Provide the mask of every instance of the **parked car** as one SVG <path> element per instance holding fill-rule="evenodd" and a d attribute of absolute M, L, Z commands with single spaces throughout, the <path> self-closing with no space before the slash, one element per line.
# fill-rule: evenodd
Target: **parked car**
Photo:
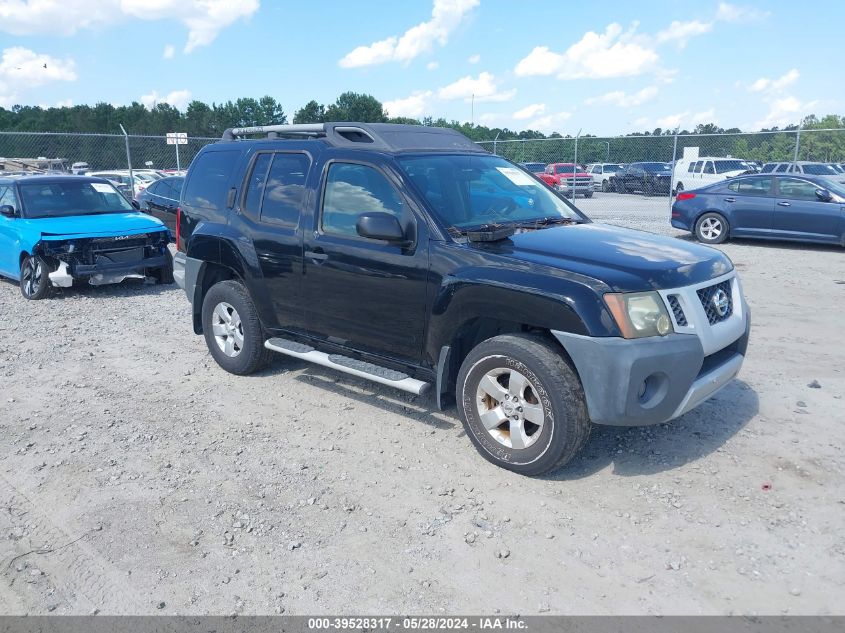
<path fill-rule="evenodd" d="M 455 402 L 467 435 L 484 458 L 495 464 L 526 475 L 541 474 L 571 459 L 585 443 L 592 424 L 637 425 L 666 422 L 699 405 L 731 381 L 741 367 L 749 338 L 749 315 L 734 266 L 720 251 L 666 237 L 591 222 L 577 207 L 517 166 L 482 149 L 453 129 L 385 124 L 327 123 L 304 126 L 271 126 L 245 129 L 250 135 L 267 132 L 268 138 L 238 140 L 242 130 L 226 130 L 222 142 L 204 146 L 193 160 L 184 185 L 178 223 L 174 276 L 190 301 L 194 332 L 204 336 L 211 356 L 226 371 L 240 375 L 256 372 L 274 351 L 416 394 L 431 390 L 439 407 Z M 486 182 L 496 183 L 500 192 L 491 197 Z"/>
<path fill-rule="evenodd" d="M 592 197 L 594 190 L 593 179 L 591 175 L 585 171 L 583 166 L 572 163 L 553 163 L 548 165 L 543 173 L 536 174 L 539 178 L 558 191 L 569 197 L 580 194 L 587 198 Z"/>
<path fill-rule="evenodd" d="M 172 259 L 169 252 L 167 230 L 159 220 L 137 212 L 108 180 L 84 176 L 67 175 L 0 178 L 0 275 L 17 280 L 26 299 L 45 299 L 53 286 L 70 287 L 74 281 L 86 281 L 93 285 L 122 282 L 125 278 L 151 276 L 161 283 L 172 283 Z"/>
<path fill-rule="evenodd" d="M 611 190 L 610 183 L 611 177 L 617 173 L 623 166 L 617 163 L 597 163 L 586 165 L 586 171 L 592 175 L 595 191 L 607 192 Z"/>
<path fill-rule="evenodd" d="M 824 177 L 802 175 L 761 174 L 739 177 L 692 191 L 679 193 L 672 208 L 671 225 L 689 231 L 700 241 L 709 244 L 721 243 L 732 237 L 740 237 L 808 241 L 845 245 L 845 185 Z"/>
<path fill-rule="evenodd" d="M 762 168 L 761 173 L 782 173 L 811 175 L 828 177 L 836 181 L 845 183 L 845 176 L 841 174 L 831 165 L 826 163 L 807 161 L 798 161 L 796 162 L 774 162 L 766 163 Z"/>
<path fill-rule="evenodd" d="M 157 180 L 146 174 L 138 173 L 133 170 L 133 174 L 131 180 L 128 170 L 112 170 L 110 171 L 92 171 L 85 175 L 94 177 L 103 178 L 113 183 L 123 192 L 129 193 L 128 198 L 130 201 L 148 186 L 152 182 Z"/>
<path fill-rule="evenodd" d="M 519 165 L 531 173 L 538 174 L 544 172 L 546 168 L 546 163 L 536 162 L 524 162 Z"/>
<path fill-rule="evenodd" d="M 179 176 L 173 176 L 164 178 L 152 183 L 137 195 L 135 200 L 140 210 L 153 216 L 162 221 L 171 233 L 171 235 L 175 235 L 176 214 L 185 177 Z"/>
<path fill-rule="evenodd" d="M 701 157 L 694 159 L 679 159 L 674 167 L 675 192 L 694 189 L 740 175 L 748 172 L 749 166 L 745 161 L 737 159 L 713 157 Z"/>
<path fill-rule="evenodd" d="M 658 162 L 637 162 L 625 166 L 610 177 L 609 183 L 617 193 L 641 192 L 647 195 L 666 194 L 670 193 L 672 172 L 669 164 Z"/>

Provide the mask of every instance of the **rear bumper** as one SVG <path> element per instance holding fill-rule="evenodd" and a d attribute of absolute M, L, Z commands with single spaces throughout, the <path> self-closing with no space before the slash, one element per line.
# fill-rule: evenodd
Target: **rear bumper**
<path fill-rule="evenodd" d="M 631 340 L 616 338 L 587 337 L 558 331 L 551 331 L 572 359 L 581 379 L 591 420 L 597 424 L 620 426 L 637 426 L 663 423 L 680 416 L 702 403 L 728 384 L 738 373 L 744 360 L 750 333 L 750 319 L 746 319 L 745 333 L 722 350 L 705 357 L 702 345 L 697 336 L 689 334 L 671 334 L 663 338 L 654 337 Z"/>

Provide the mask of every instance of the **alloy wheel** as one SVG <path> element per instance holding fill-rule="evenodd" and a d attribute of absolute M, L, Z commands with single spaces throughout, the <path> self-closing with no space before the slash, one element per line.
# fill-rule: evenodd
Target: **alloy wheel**
<path fill-rule="evenodd" d="M 487 372 L 480 381 L 477 389 L 476 402 L 477 413 L 485 429 L 499 444 L 512 449 L 524 449 L 530 447 L 539 439 L 545 419 L 544 407 L 537 397 L 537 390 L 528 378 L 516 370 L 504 368 L 498 368 Z"/>
<path fill-rule="evenodd" d="M 240 316 L 235 308 L 227 302 L 222 302 L 217 304 L 212 314 L 212 331 L 216 342 L 221 351 L 228 357 L 236 357 L 241 353 L 244 343 L 243 325 Z"/>

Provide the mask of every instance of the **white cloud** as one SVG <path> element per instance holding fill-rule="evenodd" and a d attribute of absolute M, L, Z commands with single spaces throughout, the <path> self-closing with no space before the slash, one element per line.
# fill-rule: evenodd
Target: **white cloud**
<path fill-rule="evenodd" d="M 763 11 L 753 8 L 736 6 L 722 1 L 718 6 L 716 17 L 717 20 L 727 22 L 747 22 L 760 20 L 772 15 L 767 11 Z"/>
<path fill-rule="evenodd" d="M 143 20 L 164 20 L 180 22 L 188 28 L 188 38 L 184 50 L 189 53 L 201 46 L 209 45 L 223 29 L 240 19 L 252 16 L 259 9 L 259 0 L 22 0 L 5 0 L 0 3 L 0 30 L 17 35 L 34 35 L 55 34 L 69 36 L 83 29 L 100 28 L 132 18 Z"/>
<path fill-rule="evenodd" d="M 777 92 L 782 90 L 787 86 L 797 81 L 800 76 L 799 70 L 793 68 L 782 76 L 776 79 L 771 79 L 763 77 L 759 78 L 748 87 L 751 92 L 761 92 L 766 91 Z"/>
<path fill-rule="evenodd" d="M 431 71 L 435 70 L 439 68 L 439 63 L 436 61 L 431 61 L 426 65 L 426 69 L 430 71 Z"/>
<path fill-rule="evenodd" d="M 580 40 L 568 48 L 564 54 L 557 53 L 544 46 L 535 47 L 530 54 L 518 63 L 515 69 L 516 76 L 539 76 L 556 75 L 561 79 L 598 78 L 609 78 L 638 75 L 656 68 L 659 57 L 647 38 L 636 35 L 636 23 L 629 30 L 624 32 L 621 25 L 614 23 L 607 26 L 604 33 L 587 32 Z"/>
<path fill-rule="evenodd" d="M 440 99 L 446 101 L 458 99 L 470 100 L 474 98 L 476 102 L 507 101 L 515 97 L 516 91 L 499 92 L 498 83 L 490 72 L 481 72 L 477 77 L 467 76 L 439 89 L 437 94 Z"/>
<path fill-rule="evenodd" d="M 762 119 L 755 123 L 755 127 L 759 129 L 763 128 L 782 127 L 792 124 L 799 124 L 801 121 L 818 103 L 817 101 L 803 102 L 793 96 L 784 96 L 786 97 L 775 99 L 769 103 L 769 112 Z"/>
<path fill-rule="evenodd" d="M 172 59 L 175 55 L 175 47 L 169 44 L 165 46 L 162 55 L 163 59 Z"/>
<path fill-rule="evenodd" d="M 45 54 L 40 54 L 23 47 L 11 47 L 3 50 L 0 59 L 0 106 L 9 107 L 21 101 L 21 95 L 31 88 L 36 88 L 46 84 L 62 81 L 71 82 L 77 79 L 74 60 L 69 58 L 61 59 L 55 58 Z"/>
<path fill-rule="evenodd" d="M 469 64 L 475 64 L 479 63 L 481 59 L 481 55 L 479 54 L 475 54 L 471 56 L 467 60 Z"/>
<path fill-rule="evenodd" d="M 680 126 L 683 121 L 689 116 L 689 111 L 684 111 L 686 112 L 676 114 L 668 115 L 657 119 L 656 122 L 657 126 L 663 128 L 674 129 Z"/>
<path fill-rule="evenodd" d="M 670 24 L 668 28 L 657 33 L 656 38 L 658 44 L 670 42 L 675 42 L 679 48 L 683 49 L 687 44 L 690 38 L 710 32 L 713 27 L 713 23 L 694 20 L 686 22 L 682 22 L 675 20 Z"/>
<path fill-rule="evenodd" d="M 718 120 L 716 117 L 714 107 L 706 110 L 693 113 L 686 111 L 679 113 L 667 115 L 657 119 L 655 123 L 659 127 L 672 130 L 678 127 L 688 127 L 693 128 L 700 124 L 714 123 L 718 125 Z M 638 126 L 639 119 L 633 123 Z"/>
<path fill-rule="evenodd" d="M 61 100 L 57 102 L 56 101 L 55 107 L 58 108 L 62 108 L 66 107 L 69 108 L 73 106 L 73 102 L 72 99 L 64 99 L 66 100 Z"/>
<path fill-rule="evenodd" d="M 571 118 L 572 114 L 571 112 L 558 112 L 560 113 L 551 114 L 537 118 L 526 124 L 526 129 L 544 132 L 546 133 L 558 131 L 561 124 Z"/>
<path fill-rule="evenodd" d="M 191 99 L 191 92 L 187 90 L 175 90 L 165 95 L 161 95 L 154 89 L 150 94 L 142 95 L 140 98 L 142 104 L 150 110 L 160 103 L 166 103 L 180 110 L 184 111 Z"/>
<path fill-rule="evenodd" d="M 707 124 L 709 123 L 718 124 L 718 120 L 716 117 L 714 107 L 707 110 L 695 113 L 690 118 L 690 125 L 695 126 L 701 124 Z"/>
<path fill-rule="evenodd" d="M 516 120 L 521 120 L 533 118 L 543 114 L 546 109 L 546 105 L 542 103 L 529 105 L 513 113 L 512 118 Z"/>
<path fill-rule="evenodd" d="M 652 100 L 658 94 L 658 88 L 655 86 L 648 86 L 635 93 L 629 94 L 622 91 L 612 91 L 596 97 L 589 98 L 585 100 L 585 105 L 614 105 L 620 107 L 631 107 L 640 105 Z"/>
<path fill-rule="evenodd" d="M 479 4 L 480 0 L 434 0 L 431 19 L 409 29 L 400 36 L 391 36 L 373 43 L 368 46 L 360 46 L 347 53 L 339 62 L 340 67 L 351 68 L 380 64 L 390 61 L 409 62 L 421 54 L 431 51 L 436 43 L 442 46 L 447 43 L 450 35 L 461 23 L 466 16 Z M 142 3 L 146 0 L 136 0 Z"/>
<path fill-rule="evenodd" d="M 395 117 L 401 116 L 415 118 L 419 118 L 426 115 L 431 114 L 431 103 L 433 95 L 432 91 L 417 92 L 408 97 L 391 100 L 384 103 L 384 108 L 388 115 Z"/>

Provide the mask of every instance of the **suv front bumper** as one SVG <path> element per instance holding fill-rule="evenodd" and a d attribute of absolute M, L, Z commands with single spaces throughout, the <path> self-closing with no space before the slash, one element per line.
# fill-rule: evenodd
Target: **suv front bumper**
<path fill-rule="evenodd" d="M 671 334 L 665 337 L 634 339 L 588 337 L 557 331 L 551 331 L 570 356 L 581 379 L 591 420 L 597 424 L 620 426 L 637 426 L 663 423 L 683 415 L 712 396 L 728 384 L 738 373 L 744 360 L 750 333 L 750 316 L 745 305 L 745 331 L 743 335 L 715 353 L 705 356 L 700 339 L 692 334 Z"/>

